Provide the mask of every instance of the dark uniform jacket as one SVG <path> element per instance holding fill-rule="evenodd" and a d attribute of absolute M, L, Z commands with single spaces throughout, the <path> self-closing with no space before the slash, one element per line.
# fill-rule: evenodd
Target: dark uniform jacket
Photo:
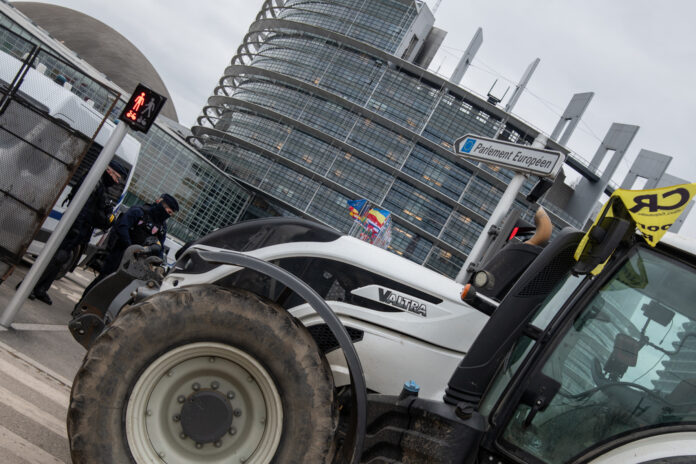
<path fill-rule="evenodd" d="M 60 247 L 61 249 L 70 250 L 79 245 L 86 244 L 90 239 L 95 228 L 106 230 L 110 227 L 110 218 L 112 211 L 112 205 L 110 200 L 107 195 L 106 188 L 101 180 L 100 180 L 88 198 Z M 73 192 L 77 190 L 78 185 L 73 190 Z"/>
<path fill-rule="evenodd" d="M 153 236 L 157 238 L 163 247 L 166 236 L 166 221 L 157 221 L 151 213 L 152 205 L 141 205 L 132 207 L 118 219 L 112 230 L 109 240 L 108 248 L 111 250 L 124 250 L 129 246 L 135 244 L 143 246 L 147 238 Z M 162 250 L 159 257 L 163 257 Z"/>

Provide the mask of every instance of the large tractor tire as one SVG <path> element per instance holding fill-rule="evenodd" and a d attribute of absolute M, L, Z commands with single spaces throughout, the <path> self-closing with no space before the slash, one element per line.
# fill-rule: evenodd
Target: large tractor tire
<path fill-rule="evenodd" d="M 280 307 L 243 290 L 229 290 L 210 285 L 203 285 L 162 292 L 135 306 L 125 309 L 114 322 L 96 341 L 86 356 L 73 384 L 68 419 L 68 429 L 73 463 L 128 463 L 331 463 L 335 449 L 334 435 L 337 421 L 333 400 L 333 381 L 329 367 L 307 330 Z"/>

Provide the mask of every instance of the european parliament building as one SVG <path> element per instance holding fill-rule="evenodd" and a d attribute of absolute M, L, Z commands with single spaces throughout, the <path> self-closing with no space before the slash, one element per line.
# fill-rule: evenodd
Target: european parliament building
<path fill-rule="evenodd" d="M 131 204 L 152 201 L 164 190 L 176 195 L 182 208 L 170 222 L 170 233 L 183 242 L 244 219 L 276 215 L 302 215 L 348 233 L 352 224 L 346 201 L 365 198 L 374 207 L 390 211 L 392 223 L 390 250 L 454 278 L 514 175 L 510 170 L 461 159 L 453 153 L 454 140 L 468 133 L 529 146 L 543 133 L 510 113 L 526 83 L 522 82 L 504 107 L 496 97 L 482 98 L 458 86 L 481 41 L 475 38 L 450 78 L 427 71 L 447 32 L 434 27 L 435 17 L 423 0 L 266 0 L 191 131 L 176 124 L 176 113 L 164 111 L 148 134 L 137 134 L 142 152 L 125 202 Z M 126 96 L 131 83 L 113 83 L 134 73 L 122 67 L 141 53 L 116 31 L 86 15 L 55 5 L 27 2 L 14 5 L 0 0 L 0 50 L 22 56 L 19 45 L 39 45 L 84 71 L 70 78 L 73 93 L 95 102 L 95 108 L 108 107 L 102 87 L 111 87 Z M 563 147 L 592 98 L 592 93 L 575 94 L 545 146 L 567 154 L 566 165 L 583 175 L 574 191 L 558 180 L 541 201 L 558 228 L 569 224 L 581 229 L 601 195 L 612 188 L 609 181 L 638 128 L 614 123 L 590 163 Z M 538 179 L 528 178 L 513 207 L 530 223 L 537 207 L 524 199 Z M 114 58 L 92 66 L 68 46 L 96 59 L 107 51 Z M 47 64 L 52 73 L 66 73 L 58 61 Z M 153 67 L 144 78 L 146 83 L 160 79 Z M 609 151 L 614 154 L 602 173 L 598 168 Z M 113 109 L 116 115 L 125 102 L 123 96 Z M 143 55 L 138 70 L 150 66 Z"/>
<path fill-rule="evenodd" d="M 192 131 L 192 143 L 214 163 L 266 199 L 261 206 L 275 214 L 293 214 L 315 219 L 345 232 L 352 226 L 345 201 L 365 197 L 373 205 L 393 212 L 391 251 L 453 277 L 459 270 L 514 173 L 496 167 L 460 159 L 452 152 L 453 141 L 467 132 L 530 146 L 540 132 L 490 101 L 470 93 L 452 81 L 426 70 L 445 33 L 434 27 L 434 16 L 425 3 L 418 0 L 266 0 Z M 536 209 L 523 199 L 537 179 L 528 179 L 514 206 L 530 222 Z M 560 212 L 552 215 L 555 223 L 566 226 L 571 220 Z M 546 148 L 569 152 L 550 139 Z"/>

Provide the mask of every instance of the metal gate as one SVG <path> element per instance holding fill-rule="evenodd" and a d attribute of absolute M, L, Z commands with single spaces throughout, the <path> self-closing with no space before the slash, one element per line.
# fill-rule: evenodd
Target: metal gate
<path fill-rule="evenodd" d="M 84 97 L 70 83 L 94 82 L 70 64 L 7 29 L 0 27 L 0 282 L 5 280 L 22 257 L 58 198 L 77 168 L 111 109 L 119 94 L 107 88 L 97 89 L 102 97 L 107 94 L 106 101 L 86 103 Z M 98 121 L 97 129 L 85 135 L 85 124 L 81 124 L 80 118 L 89 117 Z"/>

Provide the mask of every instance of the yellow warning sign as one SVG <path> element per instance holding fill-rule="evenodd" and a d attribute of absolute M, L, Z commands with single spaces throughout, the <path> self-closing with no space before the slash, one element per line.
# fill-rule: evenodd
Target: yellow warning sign
<path fill-rule="evenodd" d="M 678 218 L 687 206 L 692 198 L 696 193 L 696 183 L 654 189 L 644 190 L 629 190 L 617 189 L 603 207 L 599 213 L 588 233 L 584 236 L 575 252 L 575 259 L 579 260 L 588 241 L 590 232 L 603 217 L 613 217 L 612 204 L 616 199 L 621 201 L 635 223 L 637 228 L 641 233 L 648 244 L 654 247 L 664 235 L 669 228 Z M 599 274 L 607 262 L 597 266 L 592 272 L 593 276 Z"/>

